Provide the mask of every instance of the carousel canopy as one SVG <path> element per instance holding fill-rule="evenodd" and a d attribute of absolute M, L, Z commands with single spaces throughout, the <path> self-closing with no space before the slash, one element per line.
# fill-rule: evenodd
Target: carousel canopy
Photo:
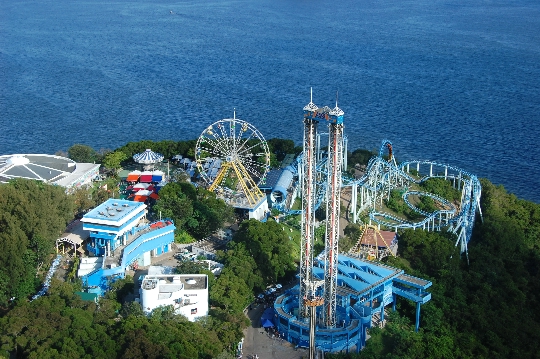
<path fill-rule="evenodd" d="M 163 160 L 164 156 L 158 153 L 153 152 L 151 149 L 146 149 L 146 151 L 138 154 L 133 155 L 133 160 L 138 163 L 145 164 L 153 164 L 159 162 Z"/>

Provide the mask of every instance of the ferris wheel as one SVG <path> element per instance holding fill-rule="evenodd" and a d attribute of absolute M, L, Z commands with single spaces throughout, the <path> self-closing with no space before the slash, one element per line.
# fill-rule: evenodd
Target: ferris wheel
<path fill-rule="evenodd" d="M 211 191 L 228 189 L 232 193 L 243 192 L 252 206 L 257 203 L 265 195 L 259 190 L 258 185 L 265 183 L 270 166 L 270 155 L 267 143 L 261 133 L 252 125 L 245 121 L 234 118 L 220 120 L 207 127 L 197 140 L 195 155 L 197 166 L 202 178 L 206 181 Z"/>

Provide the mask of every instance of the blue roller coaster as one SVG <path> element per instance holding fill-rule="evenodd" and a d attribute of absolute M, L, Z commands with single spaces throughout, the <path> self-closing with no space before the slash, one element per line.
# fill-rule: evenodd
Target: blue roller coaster
<path fill-rule="evenodd" d="M 460 251 L 468 256 L 467 245 L 471 237 L 477 211 L 482 216 L 480 204 L 481 192 L 481 184 L 476 176 L 458 167 L 427 160 L 415 160 L 407 161 L 397 164 L 392 143 L 388 140 L 383 140 L 378 155 L 371 158 L 362 177 L 358 179 L 352 179 L 344 175 L 341 186 L 351 188 L 351 200 L 350 213 L 352 222 L 357 223 L 361 213 L 367 213 L 370 220 L 379 226 L 395 231 L 408 228 L 435 231 L 446 230 L 457 235 L 456 244 L 460 246 Z M 420 184 L 432 178 L 442 178 L 451 182 L 454 188 L 462 192 L 459 203 L 452 203 L 446 199 L 431 193 L 409 189 L 412 184 Z M 389 200 L 392 190 L 401 190 L 403 200 L 409 208 L 420 215 L 422 219 L 415 221 L 408 220 L 385 211 L 384 201 Z M 324 154 L 320 151 L 321 155 L 316 167 L 316 210 L 325 201 L 326 191 L 326 170 L 327 162 Z M 417 207 L 410 200 L 411 196 L 420 197 L 430 197 L 440 207 L 436 211 L 428 212 Z M 302 175 L 301 169 L 303 156 L 299 155 L 297 159 L 298 176 L 300 184 Z M 302 210 L 288 210 L 287 214 L 300 214 Z"/>
<path fill-rule="evenodd" d="M 481 190 L 481 184 L 476 176 L 462 169 L 449 165 L 427 160 L 416 160 L 403 162 L 398 165 L 395 159 L 391 142 L 383 139 L 378 155 L 369 160 L 364 176 L 356 180 L 344 179 L 344 186 L 352 186 L 352 195 L 350 209 L 353 221 L 356 223 L 361 212 L 368 212 L 370 221 L 374 222 L 380 226 L 395 230 L 409 228 L 436 231 L 447 230 L 457 235 L 456 246 L 460 244 L 460 252 L 467 254 L 467 245 L 471 237 L 477 210 L 482 218 L 482 214 L 480 206 Z M 434 194 L 408 189 L 413 184 L 419 184 L 431 178 L 442 178 L 452 182 L 453 187 L 461 191 L 461 200 L 457 203 L 453 203 Z M 403 199 L 407 206 L 423 218 L 418 221 L 410 221 L 384 211 L 384 200 L 390 198 L 391 191 L 396 189 L 401 190 Z M 411 196 L 421 197 L 426 196 L 434 200 L 438 205 L 438 209 L 432 212 L 427 212 L 412 204 L 410 200 Z"/>

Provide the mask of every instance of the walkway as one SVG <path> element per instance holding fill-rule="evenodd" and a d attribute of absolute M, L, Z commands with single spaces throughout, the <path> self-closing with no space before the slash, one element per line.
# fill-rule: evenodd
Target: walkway
<path fill-rule="evenodd" d="M 244 336 L 243 353 L 242 358 L 253 359 L 257 354 L 259 359 L 296 359 L 307 358 L 309 354 L 306 349 L 295 349 L 293 345 L 283 340 L 269 336 L 261 326 L 260 319 L 265 308 L 263 304 L 259 304 L 251 310 L 247 309 L 244 312 L 251 321 L 251 325 L 244 330 Z"/>

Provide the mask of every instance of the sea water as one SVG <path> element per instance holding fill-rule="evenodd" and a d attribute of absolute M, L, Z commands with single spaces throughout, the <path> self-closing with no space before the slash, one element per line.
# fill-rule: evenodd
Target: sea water
<path fill-rule="evenodd" d="M 540 202 L 540 128 L 540 2 L 532 0 L 427 0 L 405 1 L 377 0 L 239 0 L 235 1 L 93 0 L 25 0 L 0 2 L 0 154 L 21 153 L 54 153 L 78 143 L 111 150 L 133 140 L 196 139 L 207 126 L 221 119 L 236 116 L 253 124 L 266 138 L 283 137 L 302 142 L 302 107 L 310 101 L 310 87 L 316 106 L 338 106 L 344 111 L 345 132 L 349 140 L 349 150 L 357 148 L 377 149 L 384 138 L 392 141 L 397 160 L 428 159 L 457 166 L 502 185 L 520 197 Z"/>

